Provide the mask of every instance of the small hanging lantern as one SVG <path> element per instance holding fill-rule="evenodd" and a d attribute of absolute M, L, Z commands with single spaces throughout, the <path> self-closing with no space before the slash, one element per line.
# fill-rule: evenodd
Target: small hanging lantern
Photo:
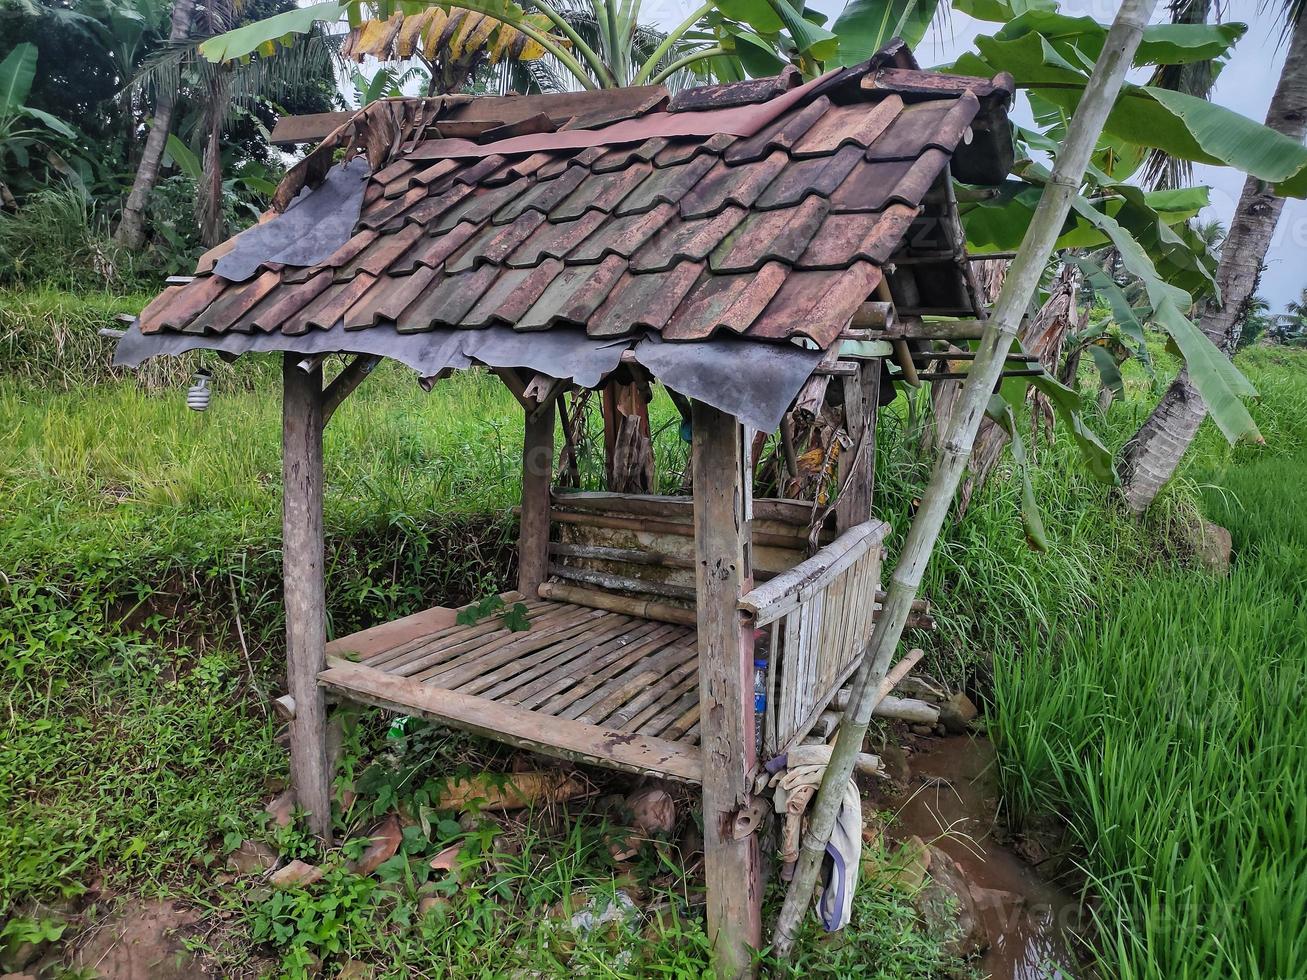
<path fill-rule="evenodd" d="M 207 410 L 209 404 L 211 391 L 209 385 L 211 378 L 211 372 L 203 367 L 196 371 L 194 380 L 187 393 L 187 407 L 194 411 L 201 412 Z"/>

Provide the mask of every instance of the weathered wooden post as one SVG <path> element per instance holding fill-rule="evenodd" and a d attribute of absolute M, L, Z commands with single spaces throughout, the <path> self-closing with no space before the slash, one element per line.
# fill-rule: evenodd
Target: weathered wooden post
<path fill-rule="evenodd" d="M 326 633 L 323 522 L 323 402 L 321 366 L 307 372 L 296 365 L 301 356 L 287 353 L 283 362 L 283 563 L 287 658 L 287 686 L 294 703 L 294 716 L 290 723 L 292 785 L 298 805 L 307 812 L 310 830 L 330 844 L 332 827 L 325 698 L 316 678 L 325 665 Z"/>
<path fill-rule="evenodd" d="M 548 577 L 548 561 L 550 490 L 554 453 L 555 402 L 551 400 L 526 414 L 523 450 L 523 469 L 518 561 L 518 591 L 530 599 L 536 598 L 540 584 Z"/>
<path fill-rule="evenodd" d="M 875 443 L 880 374 L 880 360 L 859 361 L 857 374 L 842 379 L 846 430 L 855 443 L 839 460 L 838 485 L 841 489 L 836 504 L 837 530 L 841 533 L 871 518 L 872 512 L 876 447 Z"/>
<path fill-rule="evenodd" d="M 740 424 L 735 418 L 696 400 L 692 408 L 692 452 L 701 746 L 703 767 L 703 815 L 708 928 L 714 951 L 714 967 L 718 977 L 733 978 L 752 974 L 752 952 L 761 944 L 761 906 L 760 855 L 755 833 L 737 841 L 734 834 L 735 815 L 750 803 L 749 773 L 755 762 L 752 686 L 752 638 L 738 601 L 752 587 L 748 520 L 749 468 Z"/>

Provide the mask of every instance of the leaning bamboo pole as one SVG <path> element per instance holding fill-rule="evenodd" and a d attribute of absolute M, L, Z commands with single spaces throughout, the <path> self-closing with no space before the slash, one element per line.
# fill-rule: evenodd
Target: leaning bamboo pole
<path fill-rule="evenodd" d="M 1119 9 L 1067 133 L 1066 140 L 999 297 L 994 317 L 985 325 L 977 356 L 960 394 L 951 429 L 908 534 L 870 644 L 853 681 L 850 697 L 803 841 L 796 871 L 778 919 L 772 948 L 779 957 L 787 957 L 813 893 L 822 858 L 877 699 L 875 695 L 887 673 L 941 527 L 948 514 L 984 412 L 1022 318 L 1029 305 L 1079 187 L 1092 152 L 1118 93 L 1157 0 L 1125 0 Z"/>

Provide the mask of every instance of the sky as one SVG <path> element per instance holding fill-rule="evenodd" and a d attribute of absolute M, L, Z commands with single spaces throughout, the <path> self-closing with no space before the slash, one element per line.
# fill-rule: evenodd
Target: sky
<path fill-rule="evenodd" d="M 1261 13 L 1258 0 L 1227 0 L 1224 20 L 1246 23 L 1250 28 L 1235 48 L 1212 93 L 1212 101 L 1262 122 L 1286 54 L 1280 42 L 1280 27 L 1273 13 Z M 1268 256 L 1260 291 L 1277 313 L 1307 286 L 1307 201 L 1288 200 Z M 969 47 L 976 34 L 993 32 L 999 25 L 979 22 L 952 11 L 947 22 L 933 28 L 915 52 L 921 64 L 931 66 L 950 62 Z M 1215 218 L 1228 225 L 1244 183 L 1244 175 L 1226 167 L 1195 166 L 1194 181 L 1211 187 L 1211 206 L 1201 215 L 1205 219 Z M 679 23 L 700 0 L 646 0 L 642 6 L 643 19 L 667 28 Z M 1110 22 L 1117 8 L 1113 0 L 1064 0 L 1060 8 L 1067 14 L 1092 16 L 1102 22 Z M 833 19 L 843 7 L 843 0 L 809 0 L 809 5 L 828 14 Z M 1014 111 L 1015 118 L 1029 117 L 1020 104 Z M 1164 4 L 1159 3 L 1159 20 L 1165 19 Z"/>

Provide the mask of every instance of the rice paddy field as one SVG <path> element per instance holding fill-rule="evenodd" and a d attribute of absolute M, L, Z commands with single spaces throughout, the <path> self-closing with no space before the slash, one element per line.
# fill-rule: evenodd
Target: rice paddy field
<path fill-rule="evenodd" d="M 658 851 L 637 872 L 657 923 L 619 949 L 606 934 L 579 943 L 542 932 L 546 910 L 612 882 L 603 812 L 564 824 L 546 815 L 522 829 L 516 854 L 489 863 L 435 915 L 416 913 L 432 883 L 409 875 L 438 849 L 461 840 L 472 862 L 488 854 L 484 829 L 438 820 L 429 841 L 414 842 L 386 900 L 343 872 L 325 891 L 281 900 L 219 881 L 223 856 L 244 838 L 264 839 L 283 853 L 312 854 L 312 843 L 266 825 L 260 808 L 285 777 L 285 755 L 265 703 L 280 683 L 279 412 L 274 363 L 218 365 L 210 411 L 196 416 L 183 403 L 189 364 L 159 365 L 137 379 L 113 372 L 97 328 L 141 299 L 50 294 L 0 295 L 0 812 L 0 950 L 38 927 L 42 909 L 96 898 L 182 897 L 221 925 L 194 945 L 223 975 L 302 975 L 358 958 L 383 975 L 697 975 L 707 949 L 689 881 Z M 1258 347 L 1239 361 L 1263 395 L 1254 410 L 1268 445 L 1230 449 L 1206 428 L 1181 475 L 1142 525 L 1117 513 L 1106 488 L 1088 479 L 1067 438 L 1035 446 L 1032 478 L 1053 548 L 1042 556 L 1026 549 L 1018 515 L 1019 487 L 1004 468 L 942 540 L 927 583 L 941 629 L 927 638 L 933 671 L 982 695 L 1012 825 L 1056 829 L 1091 918 L 1093 973 L 1109 978 L 1306 977 L 1307 965 L 1307 778 L 1303 774 L 1307 669 L 1307 352 Z M 500 384 L 474 374 L 443 381 L 428 395 L 399 370 L 381 369 L 336 414 L 327 433 L 328 594 L 334 632 L 485 594 L 509 579 L 521 414 Z M 836 946 L 805 943 L 792 970 L 799 975 L 934 977 L 964 969 L 907 926 L 913 915 L 903 897 L 864 887 L 854 929 Z M 363 772 L 388 745 L 384 722 L 364 723 L 348 757 L 359 764 L 360 819 L 450 765 L 491 765 L 494 749 L 434 732 L 413 741 L 402 786 Z M 878 453 L 879 507 L 900 532 L 929 465 L 913 451 L 921 413 L 902 398 L 891 408 Z M 1166 378 L 1129 375 L 1127 396 L 1091 421 L 1113 448 L 1132 433 Z M 1198 514 L 1231 530 L 1235 561 L 1228 577 L 1198 570 L 1185 543 Z M 670 405 L 655 403 L 660 479 L 674 487 L 685 463 Z M 332 930 L 298 927 L 326 914 Z"/>

